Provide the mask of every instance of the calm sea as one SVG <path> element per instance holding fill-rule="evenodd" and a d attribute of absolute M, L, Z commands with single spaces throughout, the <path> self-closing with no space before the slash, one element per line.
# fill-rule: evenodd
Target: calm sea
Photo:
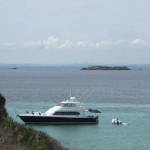
<path fill-rule="evenodd" d="M 56 139 L 64 146 L 72 150 L 139 150 L 146 150 L 150 149 L 150 76 L 150 69 L 144 68 L 140 69 L 136 67 L 129 71 L 81 71 L 79 67 L 51 67 L 47 66 L 39 67 L 28 67 L 18 66 L 17 69 L 12 69 L 7 66 L 0 66 L 0 92 L 7 98 L 7 108 L 9 113 L 12 118 L 19 122 L 23 122 L 15 116 L 20 113 L 24 113 L 26 111 L 39 111 L 44 112 L 50 107 L 63 100 L 68 99 L 70 95 L 80 99 L 81 102 L 85 100 L 85 104 L 89 107 L 98 109 L 102 112 L 99 116 L 99 124 L 93 125 L 29 125 L 36 129 L 44 131 L 48 134 Z M 112 118 L 119 118 L 121 121 L 129 123 L 129 125 L 113 125 L 111 122 Z"/>

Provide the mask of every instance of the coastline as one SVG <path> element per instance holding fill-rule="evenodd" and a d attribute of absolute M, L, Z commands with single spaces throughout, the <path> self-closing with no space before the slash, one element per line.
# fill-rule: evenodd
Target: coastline
<path fill-rule="evenodd" d="M 45 133 L 41 131 L 38 131 L 30 127 L 27 127 L 23 124 L 16 122 L 8 116 L 7 111 L 5 107 L 5 103 L 6 101 L 4 97 L 0 94 L 0 146 L 1 150 L 9 150 L 7 149 L 16 150 L 67 150 L 67 149 L 62 147 L 58 141 L 57 141 L 53 138 L 49 136 Z"/>

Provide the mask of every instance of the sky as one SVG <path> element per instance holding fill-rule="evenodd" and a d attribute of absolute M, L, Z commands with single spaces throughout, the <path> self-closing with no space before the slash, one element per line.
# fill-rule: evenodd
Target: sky
<path fill-rule="evenodd" d="M 78 64 L 83 63 L 106 64 L 150 64 L 150 0 L 12 0 L 0 0 L 0 64 Z"/>

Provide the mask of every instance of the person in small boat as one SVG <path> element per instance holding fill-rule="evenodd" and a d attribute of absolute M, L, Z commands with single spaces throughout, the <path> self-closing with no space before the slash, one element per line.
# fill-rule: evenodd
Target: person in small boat
<path fill-rule="evenodd" d="M 122 124 L 122 123 L 117 117 L 116 120 L 117 125 Z"/>
<path fill-rule="evenodd" d="M 123 123 L 117 118 L 113 119 L 112 118 L 112 123 L 115 124 L 119 125 Z"/>

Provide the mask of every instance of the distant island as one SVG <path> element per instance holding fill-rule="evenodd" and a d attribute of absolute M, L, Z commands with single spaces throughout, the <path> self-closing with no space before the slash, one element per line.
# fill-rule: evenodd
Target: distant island
<path fill-rule="evenodd" d="M 15 67 L 11 68 L 9 69 L 19 69 Z"/>
<path fill-rule="evenodd" d="M 79 70 L 132 70 L 126 66 L 89 66 L 91 67 L 82 68 Z"/>

